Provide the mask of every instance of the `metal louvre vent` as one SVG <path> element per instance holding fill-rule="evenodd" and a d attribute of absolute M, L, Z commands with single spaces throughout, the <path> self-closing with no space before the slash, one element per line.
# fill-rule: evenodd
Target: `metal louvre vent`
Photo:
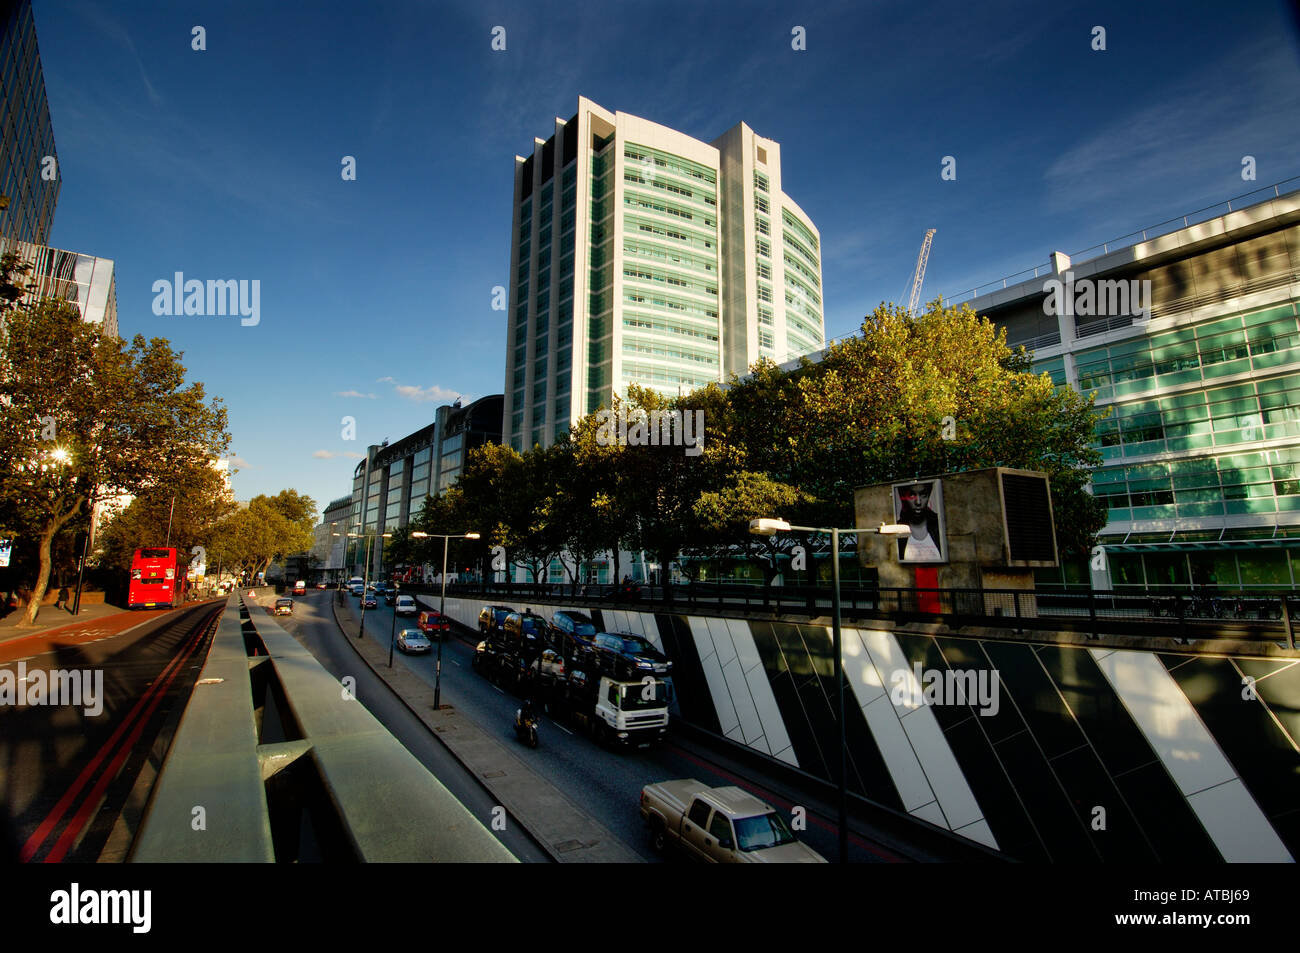
<path fill-rule="evenodd" d="M 1015 475 L 1001 474 L 1009 550 L 1011 561 L 1040 561 L 1055 562 L 1056 556 L 1047 480 L 1043 477 Z"/>

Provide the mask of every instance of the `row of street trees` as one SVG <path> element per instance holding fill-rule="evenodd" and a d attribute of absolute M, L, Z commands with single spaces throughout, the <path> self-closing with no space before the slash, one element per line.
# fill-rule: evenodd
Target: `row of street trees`
<path fill-rule="evenodd" d="M 854 526 L 853 491 L 857 486 L 931 474 L 998 466 L 1043 470 L 1050 475 L 1060 551 L 1065 559 L 1087 554 L 1106 519 L 1105 507 L 1085 490 L 1090 472 L 1102 459 L 1089 445 L 1099 414 L 1087 398 L 1031 372 L 1029 354 L 1006 347 L 1005 334 L 971 310 L 934 303 L 919 317 L 884 305 L 864 321 L 860 334 L 832 345 L 822 361 L 785 372 L 767 361 L 725 389 L 713 384 L 676 400 L 633 386 L 626 408 L 616 397 L 614 412 L 703 411 L 702 453 L 688 456 L 681 446 L 647 446 L 611 441 L 596 414 L 585 418 L 561 442 L 522 453 L 492 444 L 471 452 L 458 484 L 427 503 L 408 529 L 434 533 L 480 532 L 481 541 L 456 543 L 456 565 L 482 561 L 498 545 L 537 581 L 558 558 L 575 584 L 582 564 L 602 553 L 613 553 L 615 579 L 619 549 L 649 552 L 666 571 L 674 563 L 692 580 L 699 561 L 680 557 L 742 552 L 760 559 L 768 583 L 777 573 L 781 554 L 799 543 L 814 553 L 813 541 L 795 534 L 758 538 L 747 533 L 755 516 L 778 516 L 806 526 Z M 386 564 L 441 562 L 441 541 L 415 539 L 399 531 L 388 546 Z"/>
<path fill-rule="evenodd" d="M 186 370 L 166 339 L 137 336 L 129 343 L 102 334 L 99 325 L 83 322 L 76 307 L 61 299 L 47 297 L 25 305 L 27 265 L 10 253 L 0 258 L 0 538 L 14 538 L 15 569 L 29 570 L 33 582 L 24 609 L 24 622 L 35 622 L 57 556 L 76 558 L 71 536 L 87 529 L 96 503 L 134 498 L 108 525 L 97 545 L 102 567 L 126 569 L 136 547 L 163 545 L 167 526 L 171 545 L 186 552 L 203 545 L 209 558 L 255 575 L 275 558 L 311 547 L 315 502 L 291 490 L 255 498 L 246 509 L 237 508 L 213 462 L 228 450 L 227 412 L 219 398 L 207 399 L 202 383 L 185 384 Z"/>
<path fill-rule="evenodd" d="M 77 308 L 62 299 L 44 298 L 24 307 L 17 304 L 26 292 L 26 265 L 11 253 L 0 260 L 0 536 L 17 538 L 17 545 L 34 544 L 36 568 L 34 584 L 25 609 L 25 622 L 34 622 L 49 582 L 55 539 L 64 533 L 87 528 L 93 506 L 104 500 L 161 491 L 184 484 L 229 446 L 226 412 L 219 399 L 207 402 L 202 383 L 184 384 L 185 369 L 165 339 L 136 337 L 129 343 L 102 335 L 99 325 L 82 322 Z"/>

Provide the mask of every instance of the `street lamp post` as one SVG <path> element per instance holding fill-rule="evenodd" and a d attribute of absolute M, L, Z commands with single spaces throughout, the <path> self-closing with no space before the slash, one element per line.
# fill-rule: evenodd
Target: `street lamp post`
<path fill-rule="evenodd" d="M 841 532 L 858 534 L 871 533 L 893 536 L 910 535 L 910 528 L 904 524 L 887 524 L 882 522 L 879 527 L 855 527 L 847 529 L 794 526 L 782 520 L 770 519 L 755 519 L 750 521 L 750 532 L 756 535 L 772 536 L 777 532 L 799 531 L 829 533 L 832 541 L 832 591 L 834 678 L 836 685 L 836 718 L 839 730 L 838 809 L 838 842 L 840 863 L 848 863 L 847 824 L 847 752 L 841 636 L 841 606 L 839 552 L 839 537 Z"/>
<path fill-rule="evenodd" d="M 480 539 L 479 533 L 451 534 L 430 534 L 419 531 L 415 531 L 410 534 L 414 538 L 444 538 L 444 557 L 442 566 L 441 585 L 438 651 L 435 669 L 435 687 L 434 710 L 440 710 L 440 677 L 442 665 L 442 649 L 447 630 L 441 628 L 445 621 L 445 594 L 449 538 Z"/>
<path fill-rule="evenodd" d="M 361 610 L 359 632 L 358 639 L 364 638 L 365 603 L 367 598 L 371 551 L 371 545 L 379 534 L 386 538 L 391 537 L 391 533 L 378 534 L 374 533 L 364 534 L 349 533 L 349 536 L 359 538 L 364 535 L 366 541 L 366 560 L 363 578 L 363 591 L 361 597 Z M 358 524 L 357 529 L 361 529 L 364 527 Z"/>
<path fill-rule="evenodd" d="M 396 599 L 394 599 L 393 613 L 390 628 L 390 651 L 388 665 L 391 669 L 393 665 L 393 657 L 395 641 Z M 400 583 L 394 583 L 394 592 L 400 592 Z"/>

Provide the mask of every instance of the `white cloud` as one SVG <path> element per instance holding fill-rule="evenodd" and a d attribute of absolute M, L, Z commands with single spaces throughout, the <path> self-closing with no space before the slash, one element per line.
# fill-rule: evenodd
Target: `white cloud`
<path fill-rule="evenodd" d="M 340 392 L 335 392 L 335 396 L 368 399 L 377 399 L 376 395 L 372 393 L 362 393 L 354 389 Z"/>
<path fill-rule="evenodd" d="M 395 389 L 399 395 L 417 402 L 428 402 L 449 403 L 461 395 L 456 391 L 443 388 L 437 385 L 432 385 L 426 388 L 412 385 L 396 385 Z"/>
<path fill-rule="evenodd" d="M 317 450 L 312 453 L 313 457 L 319 459 L 332 459 L 336 457 L 341 457 L 351 459 L 362 459 L 366 455 L 361 453 L 352 451 L 337 452 L 325 450 Z"/>
<path fill-rule="evenodd" d="M 251 467 L 251 464 L 243 458 L 232 453 L 228 458 L 231 466 L 238 467 L 247 468 Z"/>
<path fill-rule="evenodd" d="M 385 383 L 396 383 L 395 378 L 389 376 L 378 378 L 376 382 Z"/>

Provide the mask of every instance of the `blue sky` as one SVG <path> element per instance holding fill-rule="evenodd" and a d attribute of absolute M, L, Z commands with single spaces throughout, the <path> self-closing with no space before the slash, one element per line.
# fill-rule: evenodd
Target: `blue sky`
<path fill-rule="evenodd" d="M 324 504 L 349 492 L 357 453 L 428 424 L 439 403 L 503 390 L 506 314 L 490 309 L 492 286 L 507 285 L 513 158 L 575 111 L 578 95 L 710 141 L 740 120 L 782 145 L 784 187 L 821 229 L 827 336 L 850 334 L 878 303 L 904 296 L 925 228 L 937 227 L 924 295 L 952 294 L 1044 262 L 1051 250 L 1075 251 L 1300 173 L 1300 39 L 1288 5 L 1270 0 L 1229 3 L 664 3 L 598 2 L 105 3 L 98 0 L 33 0 L 63 183 L 50 244 L 115 260 L 120 332 L 169 338 L 195 379 L 229 406 L 238 498 L 294 487 Z M 260 280 L 260 323 L 245 328 L 236 317 L 156 316 L 152 285 L 179 271 L 188 278 Z M 957 159 L 956 181 L 939 178 L 944 155 Z M 1240 177 L 1244 155 L 1256 157 L 1256 183 Z M 343 181 L 341 159 L 356 157 L 357 180 Z M 806 28 L 806 51 L 790 48 L 794 26 Z M 345 414 L 357 418 L 356 440 L 340 436 Z M 506 27 L 506 51 L 490 49 L 496 25 Z M 1092 50 L 1092 30 L 1106 29 L 1106 51 Z M 191 49 L 196 24 L 206 31 L 206 51 Z"/>

